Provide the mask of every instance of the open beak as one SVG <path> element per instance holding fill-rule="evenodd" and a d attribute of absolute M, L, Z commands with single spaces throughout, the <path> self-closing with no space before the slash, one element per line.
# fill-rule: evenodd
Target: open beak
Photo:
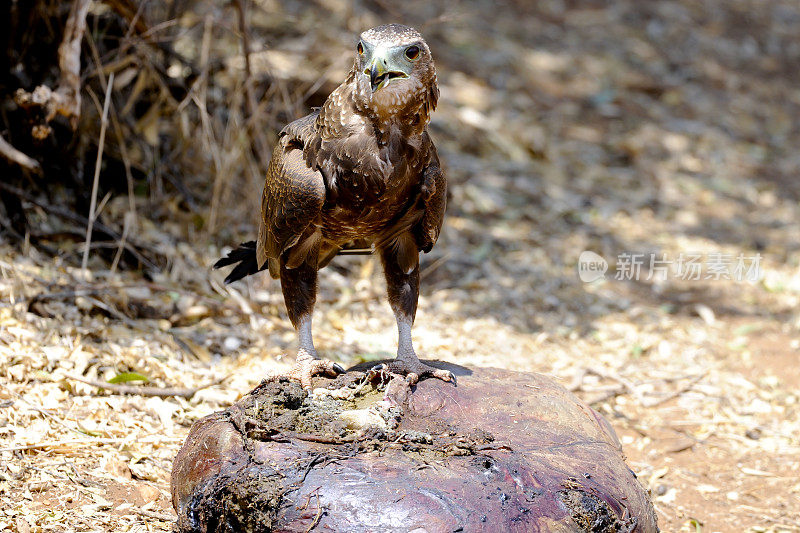
<path fill-rule="evenodd" d="M 395 61 L 393 57 L 385 52 L 377 51 L 370 62 L 369 71 L 371 87 L 373 93 L 388 84 L 390 80 L 398 78 L 408 78 L 409 74 L 405 71 L 407 67 Z"/>
<path fill-rule="evenodd" d="M 373 94 L 378 88 L 382 87 L 386 78 L 386 70 L 380 61 L 376 61 L 374 60 L 371 67 L 370 72 L 370 77 L 371 87 Z"/>

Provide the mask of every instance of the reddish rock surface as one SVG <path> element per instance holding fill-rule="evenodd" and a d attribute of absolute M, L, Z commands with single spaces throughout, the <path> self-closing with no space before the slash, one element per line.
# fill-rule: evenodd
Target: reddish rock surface
<path fill-rule="evenodd" d="M 265 382 L 229 409 L 198 421 L 175 459 L 171 488 L 180 532 L 292 531 L 489 532 L 657 531 L 655 515 L 645 490 L 625 463 L 619 442 L 609 424 L 596 412 L 546 376 L 485 368 L 473 369 L 441 364 L 458 375 L 458 386 L 431 379 L 419 383 L 400 410 L 381 401 L 384 395 L 369 384 L 354 392 L 364 374 L 354 370 L 327 385 L 345 392 L 346 400 L 317 396 L 313 401 L 293 382 Z"/>

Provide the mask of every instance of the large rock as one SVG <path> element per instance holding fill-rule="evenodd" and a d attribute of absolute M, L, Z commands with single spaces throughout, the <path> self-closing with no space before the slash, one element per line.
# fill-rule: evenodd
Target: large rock
<path fill-rule="evenodd" d="M 180 532 L 282 531 L 401 532 L 534 532 L 658 532 L 655 515 L 645 490 L 625 463 L 620 444 L 608 423 L 586 404 L 545 376 L 484 368 L 469 369 L 437 363 L 458 375 L 458 386 L 431 379 L 420 382 L 405 400 L 401 394 L 383 392 L 366 383 L 362 372 L 352 371 L 334 381 L 318 380 L 334 391 L 316 390 L 313 400 L 294 382 L 266 381 L 229 409 L 198 420 L 174 461 L 172 492 Z M 404 402 L 400 407 L 383 400 L 385 394 Z"/>

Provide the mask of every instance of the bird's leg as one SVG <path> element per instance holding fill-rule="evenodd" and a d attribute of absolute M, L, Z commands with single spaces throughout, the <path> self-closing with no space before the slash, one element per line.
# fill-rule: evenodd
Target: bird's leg
<path fill-rule="evenodd" d="M 298 334 L 299 347 L 294 367 L 286 373 L 279 376 L 299 381 L 304 388 L 310 390 L 312 385 L 312 376 L 320 374 L 325 374 L 334 376 L 345 371 L 340 365 L 329 360 L 319 359 L 313 343 L 312 330 L 312 314 L 316 297 L 317 283 L 317 265 L 305 262 L 296 268 L 289 269 L 281 263 L 280 272 L 281 285 L 288 314 L 290 319 Z"/>
<path fill-rule="evenodd" d="M 387 285 L 388 298 L 397 321 L 398 333 L 398 348 L 396 360 L 383 365 L 382 369 L 394 374 L 405 375 L 407 383 L 414 384 L 422 377 L 431 376 L 447 381 L 455 381 L 451 372 L 423 364 L 419 359 L 413 347 L 412 336 L 412 327 L 416 312 L 419 293 L 419 262 L 417 249 L 413 247 L 413 255 L 401 245 L 382 250 L 381 254 Z M 406 263 L 407 272 L 402 268 L 401 263 Z"/>

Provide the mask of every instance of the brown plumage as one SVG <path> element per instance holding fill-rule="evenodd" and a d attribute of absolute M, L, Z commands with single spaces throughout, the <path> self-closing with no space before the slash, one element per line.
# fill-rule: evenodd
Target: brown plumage
<path fill-rule="evenodd" d="M 397 24 L 376 27 L 361 34 L 354 64 L 345 81 L 328 98 L 321 108 L 283 128 L 267 171 L 262 200 L 261 222 L 257 243 L 246 243 L 216 263 L 216 267 L 236 264 L 226 283 L 267 268 L 273 278 L 280 278 L 289 317 L 299 334 L 300 344 L 296 367 L 288 374 L 308 387 L 314 373 L 342 371 L 338 365 L 317 359 L 311 336 L 311 316 L 316 296 L 317 272 L 344 248 L 369 246 L 380 255 L 387 281 L 389 301 L 397 318 L 400 337 L 397 359 L 387 370 L 417 376 L 430 374 L 448 380 L 449 374 L 421 364 L 413 350 L 410 334 L 418 299 L 419 251 L 428 252 L 436 242 L 441 228 L 446 203 L 446 181 L 427 128 L 439 95 L 434 65 L 428 45 L 416 30 Z"/>

